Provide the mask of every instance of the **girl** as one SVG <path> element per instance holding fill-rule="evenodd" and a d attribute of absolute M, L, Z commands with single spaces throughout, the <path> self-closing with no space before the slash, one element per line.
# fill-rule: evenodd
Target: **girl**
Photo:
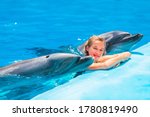
<path fill-rule="evenodd" d="M 84 47 L 86 56 L 87 55 L 88 56 L 92 56 L 94 60 L 94 63 L 93 64 L 89 66 L 89 69 L 95 70 L 98 69 L 108 69 L 113 67 L 119 65 L 120 62 L 123 62 L 129 59 L 131 55 L 131 53 L 129 52 L 125 52 L 117 54 L 111 55 L 104 55 L 105 53 L 106 43 L 104 39 L 98 36 L 93 36 L 85 43 Z"/>

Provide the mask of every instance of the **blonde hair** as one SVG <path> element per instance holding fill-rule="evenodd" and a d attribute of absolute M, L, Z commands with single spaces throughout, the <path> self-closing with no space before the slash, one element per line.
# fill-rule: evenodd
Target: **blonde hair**
<path fill-rule="evenodd" d="M 88 56 L 88 50 L 87 52 L 86 48 L 91 46 L 93 42 L 98 40 L 99 41 L 106 43 L 104 38 L 103 38 L 99 36 L 94 35 L 92 36 L 88 39 L 88 42 L 87 40 L 84 46 L 86 56 L 87 54 Z M 104 51 L 104 53 L 105 53 L 105 52 Z"/>

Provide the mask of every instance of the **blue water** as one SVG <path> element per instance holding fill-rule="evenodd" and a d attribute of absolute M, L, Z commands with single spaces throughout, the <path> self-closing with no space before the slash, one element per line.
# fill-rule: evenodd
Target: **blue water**
<path fill-rule="evenodd" d="M 51 0 L 45 0 L 41 1 L 33 0 L 1 0 L 0 9 L 0 66 L 8 65 L 17 61 L 37 57 L 37 54 L 34 53 L 31 48 L 40 48 L 38 47 L 53 49 L 57 50 L 60 46 L 69 45 L 78 45 L 82 43 L 92 35 L 95 34 L 99 34 L 110 31 L 115 30 L 121 30 L 126 31 L 132 33 L 142 33 L 144 37 L 136 46 L 134 49 L 136 49 L 146 44 L 149 42 L 150 16 L 149 12 L 150 10 L 150 1 L 146 0 L 145 1 L 137 0 L 77 0 L 73 1 L 65 0 L 57 0 L 59 1 Z M 54 88 L 69 81 L 73 78 L 69 76 L 63 77 L 57 79 L 35 78 L 29 78 L 23 79 L 19 77 L 13 78 L 1 79 L 0 84 L 0 99 L 30 99 L 35 96 L 50 89 Z M 147 87 L 149 87 L 149 82 L 147 82 Z"/>

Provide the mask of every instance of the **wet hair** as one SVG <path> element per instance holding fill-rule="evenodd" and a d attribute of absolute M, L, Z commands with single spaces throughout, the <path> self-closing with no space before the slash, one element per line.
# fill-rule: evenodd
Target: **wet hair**
<path fill-rule="evenodd" d="M 88 50 L 87 52 L 86 48 L 91 46 L 92 45 L 94 41 L 100 41 L 105 43 L 105 39 L 99 36 L 94 35 L 92 36 L 88 39 L 88 42 L 87 40 L 84 47 L 85 51 L 85 54 L 88 55 L 89 55 Z M 104 51 L 104 53 L 105 53 L 105 52 Z"/>

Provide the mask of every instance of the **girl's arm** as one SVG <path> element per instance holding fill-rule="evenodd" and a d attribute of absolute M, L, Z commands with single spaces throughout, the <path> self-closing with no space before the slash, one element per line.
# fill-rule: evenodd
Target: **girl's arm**
<path fill-rule="evenodd" d="M 109 59 L 107 59 L 107 60 L 103 62 L 93 63 L 93 64 L 89 66 L 89 69 L 93 70 L 100 69 L 107 69 L 111 68 L 119 63 L 129 59 L 129 58 L 131 55 L 131 53 L 129 52 L 122 52 L 124 53 L 116 54 L 118 55 L 113 57 Z"/>
<path fill-rule="evenodd" d="M 99 58 L 94 62 L 105 62 L 107 60 L 115 57 L 119 55 L 117 54 L 113 54 L 115 55 L 106 55 Z"/>

